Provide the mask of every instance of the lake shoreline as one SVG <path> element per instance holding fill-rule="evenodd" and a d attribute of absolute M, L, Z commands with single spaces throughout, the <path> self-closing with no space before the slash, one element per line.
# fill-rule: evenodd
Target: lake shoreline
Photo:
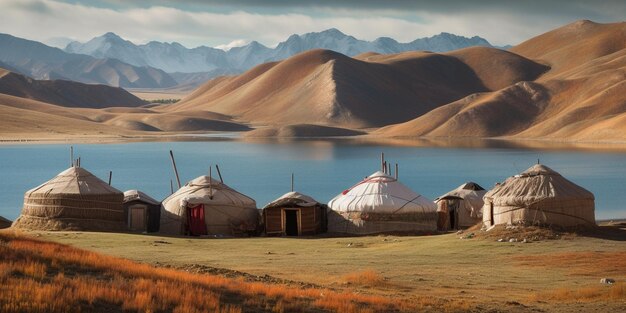
<path fill-rule="evenodd" d="M 152 135 L 108 135 L 60 137 L 43 137 L 39 136 L 20 138 L 6 138 L 0 137 L 0 147 L 8 145 L 26 145 L 49 144 L 59 145 L 66 144 L 112 144 L 150 142 L 181 142 L 233 140 L 252 143 L 263 142 L 278 142 L 283 143 L 303 141 L 327 141 L 353 143 L 374 144 L 385 146 L 443 147 L 452 148 L 475 148 L 496 147 L 523 149 L 538 149 L 553 150 L 566 149 L 626 152 L 626 141 L 576 141 L 538 138 L 534 139 L 530 138 L 490 137 L 380 137 L 368 135 L 355 136 L 307 137 L 244 137 L 245 132 L 224 132 L 216 131 L 210 132 L 161 133 Z"/>

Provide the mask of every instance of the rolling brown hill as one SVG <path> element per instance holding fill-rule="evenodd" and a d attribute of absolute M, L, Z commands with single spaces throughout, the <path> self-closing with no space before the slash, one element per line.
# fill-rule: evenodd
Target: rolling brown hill
<path fill-rule="evenodd" d="M 62 80 L 37 80 L 0 68 L 0 93 L 39 101 L 67 107 L 79 107 L 100 108 L 116 106 L 125 107 L 135 107 L 145 104 L 142 100 L 134 96 L 122 88 L 118 88 L 102 85 L 92 85 Z"/>
<path fill-rule="evenodd" d="M 54 139 L 72 137 L 114 137 L 154 135 L 154 132 L 226 131 L 248 131 L 249 127 L 232 121 L 231 117 L 221 114 L 204 111 L 158 112 L 152 109 L 136 107 L 146 103 L 123 89 L 101 85 L 91 85 L 62 80 L 40 81 L 0 68 L 0 132 L 0 140 L 19 139 Z"/>
<path fill-rule="evenodd" d="M 510 49 L 510 51 L 550 66 L 552 70 L 541 79 L 545 80 L 550 79 L 589 61 L 617 52 L 626 48 L 626 22 L 602 24 L 586 20 L 580 20 L 532 38 Z"/>
<path fill-rule="evenodd" d="M 589 141 L 626 141 L 626 60 L 626 23 L 600 24 L 587 21 L 578 21 L 524 42 L 510 50 L 550 66 L 551 70 L 534 81 L 521 82 L 492 92 L 474 94 L 436 109 L 411 121 L 378 129 L 373 135 L 387 137 L 507 137 L 523 139 L 545 139 Z"/>
<path fill-rule="evenodd" d="M 178 103 L 167 107 L 168 111 L 207 110 L 234 116 L 243 121 L 255 124 L 284 125 L 295 124 L 313 124 L 356 128 L 377 127 L 409 120 L 440 106 L 477 92 L 484 92 L 510 85 L 522 80 L 532 80 L 546 71 L 546 67 L 512 53 L 493 48 L 477 47 L 442 54 L 426 52 L 411 52 L 389 55 L 364 54 L 355 59 L 327 50 L 311 50 L 279 62 L 262 64 L 239 76 L 221 77 L 210 81 Z"/>
<path fill-rule="evenodd" d="M 96 138 L 101 137 L 114 138 L 155 136 L 161 132 L 218 131 L 242 131 L 251 130 L 247 126 L 231 121 L 230 117 L 208 112 L 183 112 L 161 113 L 149 109 L 139 108 L 114 108 L 100 109 L 78 108 L 68 108 L 38 101 L 4 94 L 0 95 L 0 140 L 37 139 L 55 140 L 73 138 Z"/>

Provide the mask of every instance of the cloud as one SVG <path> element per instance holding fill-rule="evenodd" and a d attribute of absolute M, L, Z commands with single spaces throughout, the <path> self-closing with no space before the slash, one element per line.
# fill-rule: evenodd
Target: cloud
<path fill-rule="evenodd" d="M 381 36 L 388 36 L 404 42 L 445 32 L 468 36 L 478 35 L 497 45 L 518 43 L 533 36 L 583 17 L 601 21 L 615 15 L 624 14 L 623 5 L 609 1 L 592 7 L 586 2 L 570 2 L 548 1 L 543 10 L 534 8 L 529 4 L 535 1 L 447 1 L 360 1 L 358 6 L 352 1 L 287 1 L 275 0 L 263 1 L 239 0 L 217 3 L 201 1 L 175 1 L 169 0 L 145 1 L 125 2 L 117 0 L 92 0 L 82 4 L 47 0 L 1 0 L 0 5 L 4 17 L 0 20 L 0 30 L 16 36 L 42 41 L 59 37 L 85 41 L 110 31 L 136 43 L 142 43 L 152 40 L 172 42 L 177 41 L 189 47 L 202 45 L 227 47 L 237 40 L 250 41 L 255 40 L 271 47 L 291 35 L 324 30 L 333 27 L 360 39 L 371 40 Z M 563 9 L 554 14 L 549 12 L 560 2 Z"/>
<path fill-rule="evenodd" d="M 213 48 L 221 49 L 227 51 L 233 48 L 237 47 L 241 47 L 246 45 L 250 42 L 247 40 L 242 39 L 238 39 L 230 42 L 231 43 L 216 46 Z"/>

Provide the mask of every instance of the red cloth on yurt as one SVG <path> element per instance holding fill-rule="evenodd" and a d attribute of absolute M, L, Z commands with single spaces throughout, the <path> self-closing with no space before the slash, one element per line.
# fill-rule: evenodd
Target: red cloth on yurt
<path fill-rule="evenodd" d="M 193 207 L 188 207 L 188 219 L 189 231 L 191 235 L 207 235 L 207 231 L 205 221 L 204 204 L 200 204 Z"/>

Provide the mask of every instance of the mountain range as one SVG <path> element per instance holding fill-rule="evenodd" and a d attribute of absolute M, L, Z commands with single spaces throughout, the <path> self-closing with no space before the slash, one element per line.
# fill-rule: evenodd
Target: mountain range
<path fill-rule="evenodd" d="M 287 40 L 280 43 L 274 48 L 269 48 L 255 41 L 243 46 L 232 48 L 227 51 L 204 46 L 188 49 L 178 43 L 167 43 L 152 41 L 146 44 L 138 45 L 124 39 L 113 33 L 108 33 L 84 43 L 72 42 L 65 48 L 65 52 L 83 54 L 98 58 L 113 58 L 137 66 L 148 66 L 160 69 L 170 73 L 179 72 L 185 73 L 221 71 L 221 73 L 240 73 L 258 64 L 285 59 L 301 52 L 313 49 L 323 49 L 332 50 L 348 56 L 354 56 L 364 52 L 393 53 L 415 50 L 425 50 L 437 52 L 453 50 L 471 46 L 492 46 L 484 39 L 476 36 L 468 38 L 447 33 L 442 33 L 433 37 L 417 39 L 408 43 L 400 43 L 391 38 L 384 37 L 371 41 L 360 40 L 333 28 L 320 32 L 309 33 L 302 35 L 291 35 Z"/>
<path fill-rule="evenodd" d="M 327 50 L 311 50 L 279 62 L 266 63 L 238 76 L 213 79 L 179 102 L 166 109 L 172 111 L 200 109 L 234 116 L 247 123 L 267 125 L 275 131 L 264 130 L 261 134 L 280 134 L 285 125 L 316 125 L 365 129 L 389 125 L 373 132 L 376 137 L 489 137 L 524 139 L 578 140 L 587 141 L 626 140 L 626 22 L 603 24 L 582 20 L 562 27 L 528 40 L 506 51 L 487 47 L 472 47 L 443 53 L 423 52 L 406 52 L 395 54 L 364 53 L 353 58 Z"/>
<path fill-rule="evenodd" d="M 60 49 L 47 46 L 39 42 L 24 39 L 5 34 L 0 34 L 0 60 L 7 68 L 33 78 L 49 80 L 60 79 L 92 84 L 103 84 L 116 87 L 147 88 L 162 88 L 174 86 L 177 84 L 168 74 L 161 70 L 149 67 L 137 67 L 112 58 L 95 58 L 87 55 L 67 53 Z"/>
<path fill-rule="evenodd" d="M 350 56 L 366 52 L 393 53 L 413 50 L 446 51 L 471 46 L 491 46 L 486 40 L 477 36 L 470 38 L 444 33 L 432 37 L 417 39 L 408 43 L 400 43 L 391 38 L 379 38 L 371 42 L 357 39 L 343 33 L 336 29 L 330 29 L 325 31 L 291 36 L 285 41 L 278 44 L 276 48 L 269 48 L 255 41 L 241 47 L 235 47 L 227 51 L 204 46 L 189 49 L 176 42 L 170 43 L 152 41 L 146 44 L 137 45 L 110 32 L 84 43 L 74 42 L 69 43 L 64 50 L 47 46 L 41 43 L 19 38 L 6 34 L 0 34 L 0 61 L 8 68 L 37 79 L 64 79 L 93 84 L 98 83 L 117 87 L 136 88 L 165 88 L 181 85 L 188 89 L 193 88 L 211 78 L 224 75 L 238 74 L 265 62 L 281 60 L 307 50 L 319 48 L 328 49 Z"/>
<path fill-rule="evenodd" d="M 245 137 L 358 135 L 364 133 L 377 138 L 414 138 L 418 137 L 535 139 L 567 141 L 626 142 L 626 22 L 602 24 L 581 20 L 530 39 L 506 51 L 490 47 L 472 47 L 444 52 L 412 51 L 387 54 L 368 52 L 351 57 L 328 49 L 311 49 L 282 60 L 262 63 L 238 75 L 223 76 L 211 79 L 175 104 L 134 107 L 141 104 L 117 88 L 104 91 L 116 95 L 118 100 L 100 105 L 87 105 L 93 92 L 83 86 L 34 81 L 10 72 L 19 68 L 3 60 L 1 65 L 14 68 L 0 73 L 0 138 L 13 138 L 31 132 L 31 137 L 83 135 L 144 136 L 161 132 L 211 131 L 215 130 L 244 131 L 257 127 Z M 69 104 L 58 97 L 81 90 L 88 90 Z M 98 108 L 106 105 L 129 106 L 125 108 Z M 2 83 L 8 84 L 9 89 L 2 89 Z"/>

